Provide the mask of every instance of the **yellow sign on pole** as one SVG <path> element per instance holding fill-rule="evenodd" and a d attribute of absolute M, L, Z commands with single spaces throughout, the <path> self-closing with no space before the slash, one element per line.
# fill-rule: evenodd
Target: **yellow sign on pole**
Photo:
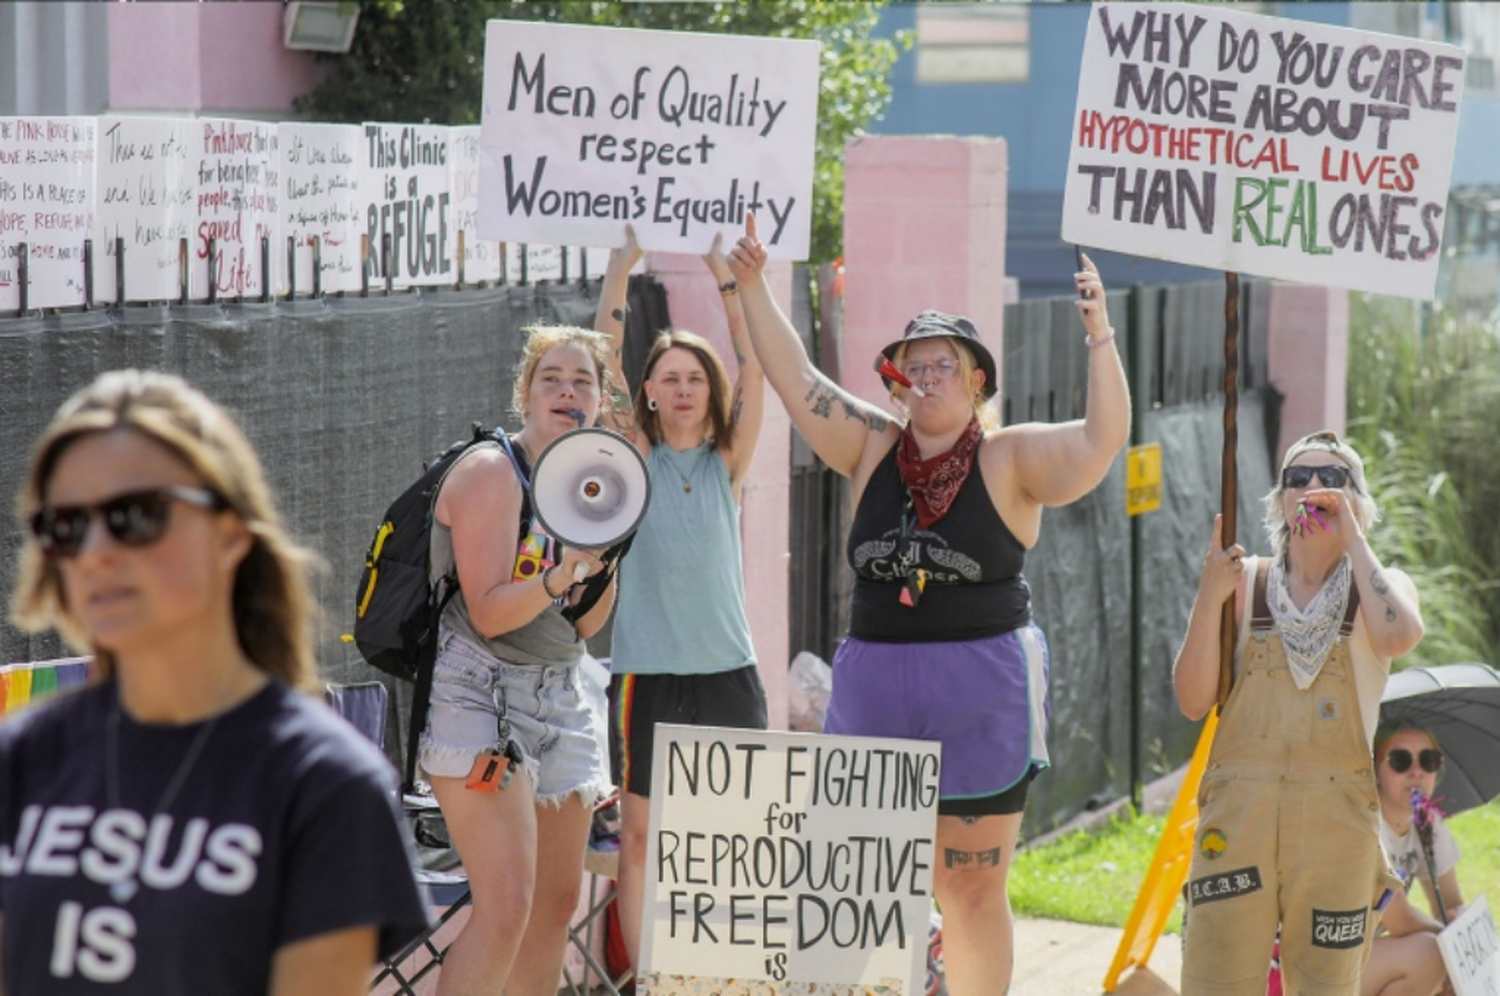
<path fill-rule="evenodd" d="M 1132 516 L 1159 509 L 1161 502 L 1161 486 L 1162 452 L 1160 442 L 1130 447 L 1127 454 L 1126 481 L 1127 515 Z"/>

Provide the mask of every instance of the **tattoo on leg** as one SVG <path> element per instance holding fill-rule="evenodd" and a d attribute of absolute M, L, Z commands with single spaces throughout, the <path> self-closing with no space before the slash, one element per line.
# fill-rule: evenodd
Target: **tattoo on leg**
<path fill-rule="evenodd" d="M 1370 580 L 1371 586 L 1386 604 L 1385 615 L 1386 622 L 1395 623 L 1397 616 L 1394 608 L 1388 596 L 1391 587 L 1378 569 L 1371 573 Z"/>
<path fill-rule="evenodd" d="M 1001 859 L 1001 848 L 997 847 L 983 851 L 963 851 L 950 848 L 945 850 L 945 863 L 947 868 L 962 870 L 981 870 L 998 867 Z"/>

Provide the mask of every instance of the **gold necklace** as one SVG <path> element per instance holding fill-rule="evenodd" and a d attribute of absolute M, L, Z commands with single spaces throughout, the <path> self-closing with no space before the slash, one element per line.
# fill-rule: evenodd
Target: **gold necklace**
<path fill-rule="evenodd" d="M 691 493 L 693 489 L 692 483 L 705 459 L 713 450 L 705 448 L 698 456 L 688 474 L 684 475 L 676 464 L 674 456 L 677 452 L 668 447 L 673 456 L 668 456 L 664 462 L 674 471 L 681 481 L 684 493 Z M 706 444 L 698 444 L 702 447 Z"/>

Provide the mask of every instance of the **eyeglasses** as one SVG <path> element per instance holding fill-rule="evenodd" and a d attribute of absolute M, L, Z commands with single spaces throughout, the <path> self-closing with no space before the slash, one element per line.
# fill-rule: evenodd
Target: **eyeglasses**
<path fill-rule="evenodd" d="M 1287 489 L 1306 489 L 1315 474 L 1322 485 L 1327 488 L 1343 488 L 1350 479 L 1350 471 L 1346 467 L 1335 465 L 1310 466 L 1306 465 L 1291 465 L 1282 470 L 1282 488 Z"/>
<path fill-rule="evenodd" d="M 1443 758 L 1441 750 L 1434 748 L 1427 748 L 1417 752 L 1416 759 L 1423 772 L 1431 774 L 1437 773 L 1442 766 Z M 1409 750 L 1401 748 L 1390 749 L 1386 755 L 1386 760 L 1391 769 L 1398 774 L 1407 772 L 1411 768 L 1413 761 L 1413 753 Z"/>
<path fill-rule="evenodd" d="M 903 365 L 902 372 L 908 379 L 914 382 L 921 380 L 929 369 L 933 372 L 937 379 L 946 379 L 951 377 L 959 370 L 959 363 L 957 359 L 950 357 L 944 357 L 932 362 L 910 362 Z"/>
<path fill-rule="evenodd" d="M 158 541 L 166 531 L 171 503 L 176 501 L 216 511 L 228 508 L 227 501 L 209 490 L 182 486 L 167 487 L 127 493 L 90 505 L 43 507 L 31 517 L 30 526 L 33 536 L 44 554 L 51 559 L 67 559 L 77 556 L 83 546 L 92 519 L 98 515 L 114 540 L 128 547 L 142 547 Z"/>

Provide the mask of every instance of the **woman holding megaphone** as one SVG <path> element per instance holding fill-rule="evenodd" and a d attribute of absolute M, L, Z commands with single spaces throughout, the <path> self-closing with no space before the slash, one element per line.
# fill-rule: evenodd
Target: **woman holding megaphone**
<path fill-rule="evenodd" d="M 421 739 L 419 756 L 469 879 L 473 903 L 472 915 L 444 958 L 438 993 L 553 993 L 560 975 L 570 918 L 577 902 L 593 808 L 609 786 L 608 773 L 575 672 L 585 650 L 584 639 L 600 629 L 614 604 L 612 584 L 590 605 L 579 581 L 602 570 L 599 551 L 563 547 L 541 525 L 524 491 L 539 454 L 566 432 L 597 420 L 607 379 L 607 339 L 586 328 L 540 326 L 530 330 L 515 381 L 512 407 L 524 425 L 505 443 L 477 443 L 454 464 L 440 485 L 434 504 L 431 576 L 440 577 L 456 566 L 460 589 L 442 613 L 427 729 Z"/>
<path fill-rule="evenodd" d="M 645 456 L 652 484 L 652 499 L 621 570 L 619 609 L 611 635 L 610 745 L 615 778 L 621 789 L 621 847 L 617 880 L 622 934 L 632 966 L 638 964 L 655 723 L 765 729 L 768 717 L 745 610 L 740 523 L 741 493 L 761 430 L 764 378 L 749 341 L 735 283 L 717 235 L 704 260 L 718 286 L 740 370 L 732 388 L 723 362 L 706 338 L 684 331 L 663 332 L 653 343 L 632 398 L 616 395 L 609 414 L 612 427 L 633 440 Z M 628 273 L 644 255 L 629 225 L 625 245 L 612 251 L 601 292 L 595 327 L 611 337 L 610 372 L 613 383 L 626 384 L 622 366 Z"/>

